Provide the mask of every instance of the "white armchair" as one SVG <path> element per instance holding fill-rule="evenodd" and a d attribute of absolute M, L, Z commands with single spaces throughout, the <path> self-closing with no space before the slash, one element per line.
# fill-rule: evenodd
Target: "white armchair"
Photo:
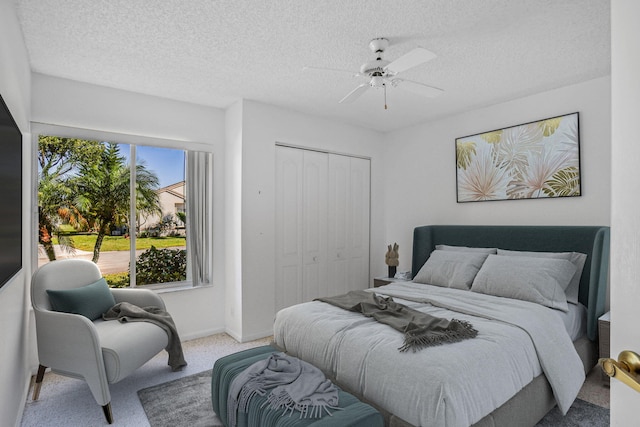
<path fill-rule="evenodd" d="M 168 335 L 160 326 L 147 322 L 125 322 L 97 320 L 92 321 L 82 315 L 53 311 L 47 290 L 65 290 L 79 288 L 97 281 L 102 277 L 98 267 L 91 261 L 75 259 L 53 261 L 38 269 L 32 277 L 31 298 L 35 313 L 39 366 L 34 388 L 33 401 L 38 399 L 46 367 L 59 374 L 85 380 L 98 404 L 102 406 L 104 414 L 109 424 L 113 422 L 110 393 L 108 384 L 120 381 L 145 363 L 166 347 L 168 343 Z M 165 309 L 162 299 L 150 290 L 138 289 L 110 289 L 116 303 L 125 301 L 142 307 L 153 306 Z"/>

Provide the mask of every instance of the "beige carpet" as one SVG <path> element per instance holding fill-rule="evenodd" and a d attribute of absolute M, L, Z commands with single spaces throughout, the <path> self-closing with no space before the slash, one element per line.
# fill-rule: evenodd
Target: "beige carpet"
<path fill-rule="evenodd" d="M 610 407 L 610 399 L 609 380 L 607 376 L 606 382 L 603 382 L 604 375 L 600 367 L 597 364 L 587 376 L 586 380 L 578 395 L 578 398 L 587 402 L 609 409 Z"/>

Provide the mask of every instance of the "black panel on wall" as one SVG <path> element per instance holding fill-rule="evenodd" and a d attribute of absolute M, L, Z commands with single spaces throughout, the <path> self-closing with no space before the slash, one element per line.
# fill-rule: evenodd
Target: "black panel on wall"
<path fill-rule="evenodd" d="M 0 95 L 0 287 L 4 286 L 22 267 L 22 135 L 5 102 Z"/>

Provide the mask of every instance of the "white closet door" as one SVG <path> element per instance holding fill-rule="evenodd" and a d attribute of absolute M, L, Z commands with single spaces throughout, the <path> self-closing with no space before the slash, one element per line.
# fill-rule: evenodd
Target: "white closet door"
<path fill-rule="evenodd" d="M 329 295 L 335 295 L 345 293 L 351 290 L 368 288 L 369 276 L 369 242 L 370 190 L 370 160 L 339 155 L 329 155 L 329 191 L 328 202 L 329 214 L 328 245 L 329 267 Z"/>
<path fill-rule="evenodd" d="M 303 254 L 303 151 L 284 147 L 278 147 L 276 151 L 276 277 L 275 304 L 277 310 L 297 303 L 302 300 Z"/>
<path fill-rule="evenodd" d="M 276 151 L 276 286 L 275 299 L 276 309 L 311 300 L 317 297 L 342 294 L 350 290 L 367 288 L 369 280 L 369 253 L 370 177 L 369 160 L 287 147 L 277 146 Z"/>
<path fill-rule="evenodd" d="M 328 154 L 311 151 L 303 151 L 304 164 L 303 171 L 303 266 L 302 301 L 309 301 L 320 296 L 326 296 L 327 276 L 327 173 Z"/>
<path fill-rule="evenodd" d="M 327 224 L 327 172 L 328 154 L 279 146 L 276 150 L 276 276 L 275 305 L 277 310 L 321 296 L 326 296 L 327 272 L 327 238 L 326 234 Z"/>
<path fill-rule="evenodd" d="M 370 160 L 351 157 L 350 161 L 349 202 L 349 239 L 349 273 L 348 290 L 354 290 L 367 288 L 369 283 L 369 260 L 370 224 Z"/>
<path fill-rule="evenodd" d="M 328 208 L 328 252 L 329 262 L 328 295 L 337 295 L 345 293 L 350 289 L 348 285 L 349 277 L 349 232 L 349 196 L 350 164 L 349 157 L 337 155 L 329 155 L 329 185 Z"/>

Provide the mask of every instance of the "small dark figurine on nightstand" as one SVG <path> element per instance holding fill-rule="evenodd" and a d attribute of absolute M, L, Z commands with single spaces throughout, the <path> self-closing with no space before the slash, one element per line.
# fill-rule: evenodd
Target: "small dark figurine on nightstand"
<path fill-rule="evenodd" d="M 395 277 L 397 267 L 399 264 L 399 256 L 398 249 L 399 247 L 397 243 L 394 243 L 392 248 L 392 245 L 388 245 L 388 250 L 385 255 L 385 262 L 388 266 L 388 277 L 391 278 Z"/>

